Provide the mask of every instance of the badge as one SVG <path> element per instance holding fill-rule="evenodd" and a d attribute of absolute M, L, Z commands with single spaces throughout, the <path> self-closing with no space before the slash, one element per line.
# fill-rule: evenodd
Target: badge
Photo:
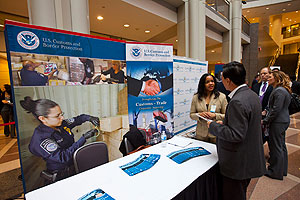
<path fill-rule="evenodd" d="M 71 119 L 65 119 L 65 120 L 69 126 L 70 125 L 73 123 L 74 123 L 75 119 L 73 118 L 69 118 Z"/>
<path fill-rule="evenodd" d="M 210 112 L 215 113 L 216 109 L 216 105 L 211 105 L 211 107 Z"/>
<path fill-rule="evenodd" d="M 56 150 L 57 150 L 58 146 L 56 142 L 53 140 L 48 138 L 46 139 L 45 140 L 41 142 L 40 147 L 44 150 L 49 154 L 50 154 Z"/>

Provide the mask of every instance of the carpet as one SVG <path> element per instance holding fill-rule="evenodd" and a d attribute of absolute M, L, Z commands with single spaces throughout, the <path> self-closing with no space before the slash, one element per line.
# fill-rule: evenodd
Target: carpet
<path fill-rule="evenodd" d="M 16 169 L 3 173 L 0 174 L 0 200 L 12 199 L 17 197 L 21 195 L 24 192 L 23 189 L 22 181 L 19 180 L 18 177 L 21 173 L 21 169 L 19 168 L 17 169 Z"/>

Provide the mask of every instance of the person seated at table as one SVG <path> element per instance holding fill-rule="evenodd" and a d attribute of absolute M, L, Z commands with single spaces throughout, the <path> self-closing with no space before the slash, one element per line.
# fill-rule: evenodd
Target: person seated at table
<path fill-rule="evenodd" d="M 56 181 L 73 175 L 75 172 L 73 164 L 73 154 L 79 147 L 83 146 L 87 139 L 93 136 L 98 132 L 97 129 L 92 129 L 83 134 L 79 140 L 75 142 L 74 135 L 71 130 L 76 127 L 89 120 L 94 126 L 99 126 L 99 118 L 83 114 L 70 119 L 64 119 L 60 106 L 56 103 L 48 99 L 43 99 L 33 100 L 28 96 L 19 102 L 23 108 L 34 116 L 40 122 L 39 126 L 35 128 L 34 132 L 29 145 L 30 152 L 36 156 L 41 157 L 46 161 L 47 172 L 53 175 L 56 174 Z"/>
<path fill-rule="evenodd" d="M 106 81 L 106 79 L 107 79 L 105 75 L 107 75 L 109 74 L 111 79 L 113 80 L 108 82 L 111 83 L 124 83 L 125 79 L 125 77 L 124 73 L 121 69 L 120 66 L 120 62 L 118 61 L 112 61 L 112 68 L 108 69 L 110 70 L 104 71 L 103 71 L 101 75 L 101 79 L 104 81 Z"/>
<path fill-rule="evenodd" d="M 41 65 L 42 64 L 36 63 L 31 62 L 33 61 L 24 61 L 23 64 L 23 68 L 22 68 L 20 73 L 21 79 L 21 85 L 24 86 L 45 86 L 48 82 L 48 80 L 52 78 L 53 74 L 58 70 L 52 70 L 47 77 L 43 74 L 39 73 L 34 69 Z"/>
<path fill-rule="evenodd" d="M 216 143 L 216 137 L 209 133 L 208 134 L 208 130 L 206 121 L 200 118 L 195 114 L 197 114 L 208 119 L 215 120 L 222 120 L 224 119 L 227 103 L 226 96 L 218 91 L 216 87 L 217 82 L 215 77 L 213 75 L 206 73 L 201 77 L 199 81 L 197 93 L 193 96 L 191 105 L 190 114 L 191 119 L 197 120 L 196 138 L 200 140 L 212 143 Z"/>

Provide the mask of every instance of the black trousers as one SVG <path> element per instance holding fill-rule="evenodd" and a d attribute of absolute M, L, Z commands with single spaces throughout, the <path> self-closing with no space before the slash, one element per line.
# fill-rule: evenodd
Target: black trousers
<path fill-rule="evenodd" d="M 251 179 L 237 180 L 222 176 L 222 198 L 220 199 L 225 200 L 246 200 L 246 198 L 247 188 L 249 184 Z"/>
<path fill-rule="evenodd" d="M 12 107 L 5 105 L 2 110 L 1 113 L 2 118 L 4 123 L 6 123 L 13 122 L 14 120 L 13 114 L 13 110 Z M 15 137 L 15 125 L 6 125 L 4 128 L 4 134 L 7 136 Z"/>
<path fill-rule="evenodd" d="M 270 126 L 269 137 L 269 141 L 268 143 L 270 152 L 270 156 L 269 161 L 270 165 L 268 168 L 268 172 L 267 170 L 268 175 L 274 178 L 282 180 L 284 175 L 285 176 L 287 175 L 288 163 L 288 155 L 286 146 L 285 141 L 285 137 L 286 133 L 284 132 L 288 129 L 289 123 L 271 123 Z"/>

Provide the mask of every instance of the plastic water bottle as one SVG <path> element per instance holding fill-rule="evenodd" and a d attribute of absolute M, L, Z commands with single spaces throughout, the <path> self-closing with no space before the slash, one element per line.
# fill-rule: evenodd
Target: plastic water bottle
<path fill-rule="evenodd" d="M 162 131 L 161 136 L 161 140 L 162 144 L 161 145 L 162 147 L 166 147 L 166 142 L 165 141 L 167 140 L 167 136 L 165 132 L 166 131 Z"/>

